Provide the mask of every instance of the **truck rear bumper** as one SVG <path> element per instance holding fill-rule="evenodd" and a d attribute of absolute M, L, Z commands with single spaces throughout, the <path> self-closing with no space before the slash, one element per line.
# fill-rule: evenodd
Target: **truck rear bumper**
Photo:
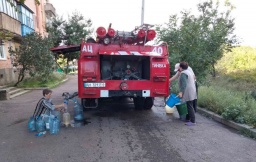
<path fill-rule="evenodd" d="M 150 90 L 100 90 L 100 97 L 117 97 L 121 96 L 132 97 L 150 97 Z"/>

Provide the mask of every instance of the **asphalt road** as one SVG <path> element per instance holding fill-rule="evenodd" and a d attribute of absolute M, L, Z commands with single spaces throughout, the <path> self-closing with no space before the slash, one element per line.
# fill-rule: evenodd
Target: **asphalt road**
<path fill-rule="evenodd" d="M 28 132 L 27 127 L 28 118 L 32 115 L 35 106 L 37 102 L 42 96 L 42 90 L 33 90 L 33 91 L 8 101 L 0 101 L 0 162 L 54 162 L 58 161 L 65 162 L 180 162 L 184 161 L 193 162 L 251 162 L 256 161 L 256 141 L 241 135 L 234 130 L 229 128 L 196 113 L 197 125 L 189 127 L 179 120 L 177 112 L 172 115 L 166 115 L 164 107 L 153 107 L 153 109 L 148 111 L 138 111 L 134 110 L 131 100 L 111 101 L 106 101 L 100 109 L 96 111 L 86 111 L 85 114 L 88 123 L 80 127 L 62 127 L 58 135 L 53 135 L 47 134 L 41 137 L 36 137 L 34 133 Z M 57 104 L 62 102 L 61 94 L 66 91 L 71 93 L 77 91 L 77 76 L 69 76 L 70 79 L 59 87 L 53 89 L 53 102 Z M 156 101 L 156 105 L 163 101 L 158 98 Z M 72 104 L 68 107 L 72 116 Z"/>

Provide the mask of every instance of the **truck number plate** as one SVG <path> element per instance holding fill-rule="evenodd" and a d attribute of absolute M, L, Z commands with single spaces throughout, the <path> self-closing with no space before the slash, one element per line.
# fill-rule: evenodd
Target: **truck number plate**
<path fill-rule="evenodd" d="M 106 86 L 105 83 L 84 83 L 84 87 L 86 88 L 87 87 L 105 87 Z"/>

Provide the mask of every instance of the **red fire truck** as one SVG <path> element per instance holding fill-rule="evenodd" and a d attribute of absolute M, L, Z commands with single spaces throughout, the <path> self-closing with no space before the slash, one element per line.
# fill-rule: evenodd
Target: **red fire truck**
<path fill-rule="evenodd" d="M 167 97 L 169 94 L 169 85 L 170 67 L 168 59 L 168 48 L 166 43 L 157 46 L 145 45 L 148 41 L 154 40 L 156 34 L 151 25 L 145 24 L 129 32 L 121 31 L 115 31 L 110 24 L 107 30 L 103 27 L 100 27 L 96 30 L 97 36 L 96 40 L 90 38 L 85 41 L 82 41 L 80 45 L 70 46 L 59 46 L 50 50 L 57 53 L 67 53 L 81 50 L 80 51 L 80 57 L 78 61 L 78 94 L 84 108 L 96 108 L 101 98 L 129 97 L 133 99 L 135 108 L 138 109 L 151 109 L 154 97 Z"/>

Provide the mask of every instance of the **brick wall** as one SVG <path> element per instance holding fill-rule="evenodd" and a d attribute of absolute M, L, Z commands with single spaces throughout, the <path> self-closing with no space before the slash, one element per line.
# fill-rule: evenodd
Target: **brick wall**
<path fill-rule="evenodd" d="M 19 72 L 14 72 L 14 69 L 12 68 L 6 68 L 4 69 L 0 69 L 0 86 L 4 85 L 8 85 L 12 83 L 15 83 L 17 81 L 18 73 Z"/>

